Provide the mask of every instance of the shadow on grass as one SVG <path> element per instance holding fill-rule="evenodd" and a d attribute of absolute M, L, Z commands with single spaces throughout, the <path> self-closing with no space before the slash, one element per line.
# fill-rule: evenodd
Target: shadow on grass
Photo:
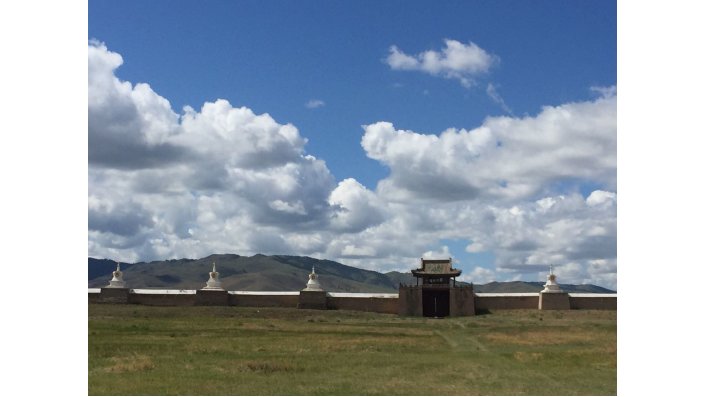
<path fill-rule="evenodd" d="M 475 313 L 475 315 L 488 315 L 493 313 L 488 309 L 484 308 L 476 308 Z"/>

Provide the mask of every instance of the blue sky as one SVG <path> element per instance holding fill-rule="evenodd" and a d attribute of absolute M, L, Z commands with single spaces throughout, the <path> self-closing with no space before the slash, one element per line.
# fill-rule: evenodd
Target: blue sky
<path fill-rule="evenodd" d="M 505 113 L 485 93 L 484 87 L 468 90 L 451 80 L 393 71 L 382 62 L 392 44 L 412 53 L 441 48 L 445 38 L 474 42 L 501 58 L 500 63 L 484 80 L 493 82 L 515 115 L 536 114 L 543 106 L 588 99 L 590 87 L 616 85 L 616 2 L 594 1 L 561 2 L 553 1 L 448 2 L 366 1 L 359 2 L 321 1 L 282 2 L 230 1 L 89 1 L 89 37 L 99 39 L 128 60 L 116 75 L 132 82 L 147 82 L 177 110 L 223 97 L 236 106 L 244 105 L 259 113 L 270 113 L 277 121 L 294 123 L 310 141 L 306 151 L 324 158 L 336 177 L 354 176 L 371 188 L 386 171 L 375 162 L 368 160 L 359 146 L 362 125 L 381 120 L 393 120 L 396 126 L 436 134 L 451 126 L 468 128 L 480 124 L 486 116 Z M 325 106 L 307 112 L 303 105 L 313 98 L 325 101 Z"/>
<path fill-rule="evenodd" d="M 289 140 L 298 156 L 312 155 L 326 166 L 297 182 L 302 192 L 279 195 L 250 188 L 245 193 L 227 188 L 230 184 L 264 175 L 259 167 L 237 165 L 223 170 L 224 179 L 212 182 L 233 197 L 223 199 L 217 189 L 184 182 L 188 178 L 165 165 L 137 167 L 132 159 L 130 176 L 140 180 L 125 186 L 118 183 L 122 159 L 89 161 L 89 254 L 131 261 L 200 255 L 205 251 L 261 251 L 329 257 L 347 264 L 383 270 L 408 268 L 410 259 L 425 254 L 453 254 L 466 274 L 474 273 L 477 281 L 485 278 L 538 280 L 545 272 L 544 267 L 526 267 L 554 261 L 564 266 L 564 279 L 575 282 L 591 282 L 616 288 L 616 248 L 602 249 L 597 246 L 616 246 L 616 1 L 397 2 L 113 1 L 90 1 L 88 9 L 88 37 L 100 54 L 120 54 L 122 63 L 105 71 L 121 81 L 148 84 L 154 95 L 168 100 L 175 117 L 183 119 L 185 105 L 199 115 L 204 104 L 224 98 L 232 108 L 246 107 L 255 115 L 269 114 L 277 125 L 293 124 L 306 145 Z M 201 223 L 203 202 L 221 199 L 241 208 L 267 201 L 269 210 L 249 208 L 250 216 L 220 203 L 214 213 L 226 228 L 246 224 L 258 231 L 258 237 L 234 233 L 248 244 L 203 244 L 214 238 Z M 93 64 L 89 61 L 89 151 L 110 132 L 115 118 L 91 107 Z M 420 54 L 430 51 L 441 57 L 454 44 L 468 57 L 474 47 L 486 61 L 475 70 L 467 64 L 425 64 Z M 175 140 L 155 143 L 155 132 L 145 131 L 145 153 L 166 153 L 184 143 L 183 122 L 177 120 L 166 135 Z M 181 199 L 167 199 L 166 190 L 137 188 L 152 178 L 179 182 Z M 436 224 L 414 244 L 403 239 L 430 220 L 412 213 L 434 214 L 455 232 Z M 365 246 L 364 239 L 388 239 L 389 244 L 418 246 L 417 253 L 392 254 L 381 247 Z M 501 150 L 473 152 L 470 142 L 486 127 Z M 289 162 L 299 176 L 315 168 L 307 159 Z M 120 187 L 135 194 L 109 198 L 107 192 Z M 270 209 L 286 212 L 291 218 L 271 220 Z M 457 129 L 435 143 L 427 139 L 451 128 Z M 552 238 L 553 232 L 573 238 L 558 245 Z M 542 208 L 548 205 L 563 212 L 547 216 Z M 206 174 L 218 163 L 199 161 Z M 193 214 L 188 220 L 172 215 L 180 210 Z M 523 220 L 503 220 L 505 211 Z M 204 148 L 204 158 L 221 159 Z M 121 214 L 132 222 L 111 222 Z M 389 134 L 378 121 L 394 125 Z M 418 139 L 402 140 L 401 130 Z M 393 63 L 394 52 L 407 63 Z M 188 197 L 190 204 L 170 207 Z M 149 204 L 164 199 L 159 209 Z M 607 201 L 614 204 L 594 212 Z"/>

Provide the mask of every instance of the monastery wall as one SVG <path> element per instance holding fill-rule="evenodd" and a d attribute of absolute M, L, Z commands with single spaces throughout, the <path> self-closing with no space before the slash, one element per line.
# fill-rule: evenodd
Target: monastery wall
<path fill-rule="evenodd" d="M 88 290 L 88 303 L 137 304 L 159 306 L 183 306 L 206 305 L 257 307 L 286 307 L 293 308 L 300 307 L 301 300 L 300 291 L 283 292 L 273 291 L 215 291 L 140 289 L 114 288 L 93 288 Z M 400 290 L 400 294 L 360 293 L 343 293 L 329 292 L 325 293 L 325 308 L 333 310 L 349 310 L 396 314 L 411 316 L 421 316 L 421 289 L 413 289 Z M 472 293 L 471 289 L 458 288 L 452 291 L 450 316 L 465 316 L 488 311 L 520 309 L 535 310 L 539 309 L 539 293 Z M 617 310 L 617 294 L 567 293 L 571 310 Z"/>
<path fill-rule="evenodd" d="M 396 314 L 399 312 L 398 303 L 399 303 L 398 294 L 339 293 L 329 292 L 327 295 L 327 305 L 328 309 L 341 310 L 348 310 L 363 311 Z"/>
<path fill-rule="evenodd" d="M 537 309 L 539 302 L 539 293 L 475 293 L 475 306 L 477 311 L 507 310 L 512 309 Z"/>
<path fill-rule="evenodd" d="M 299 300 L 299 292 L 278 292 L 256 291 L 229 291 L 229 305 L 235 306 L 256 307 L 283 307 L 296 308 Z"/>
<path fill-rule="evenodd" d="M 617 310 L 617 294 L 564 293 L 555 281 L 556 277 L 551 266 L 545 289 L 540 293 L 474 293 L 473 286 L 449 286 L 450 278 L 460 274 L 460 270 L 452 269 L 452 259 L 434 260 L 422 259 L 422 269 L 411 270 L 415 276 L 424 278 L 423 285 L 399 285 L 398 294 L 370 293 L 348 293 L 326 292 L 320 284 L 313 267 L 306 288 L 300 291 L 227 291 L 223 289 L 214 263 L 205 287 L 197 290 L 129 289 L 123 279 L 123 275 L 118 264 L 109 285 L 104 288 L 88 288 L 88 303 L 138 304 L 160 306 L 232 306 L 255 307 L 282 307 L 323 310 L 349 310 L 396 314 L 403 316 L 470 316 L 495 310 L 523 309 L 556 310 L 588 309 L 595 310 Z"/>
<path fill-rule="evenodd" d="M 570 305 L 571 309 L 607 310 L 617 310 L 617 294 L 596 294 L 584 293 L 582 294 L 574 293 L 569 295 Z"/>

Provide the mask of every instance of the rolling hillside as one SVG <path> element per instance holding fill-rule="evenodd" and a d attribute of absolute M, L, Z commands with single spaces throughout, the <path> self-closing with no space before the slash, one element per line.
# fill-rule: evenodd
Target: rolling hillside
<path fill-rule="evenodd" d="M 305 287 L 312 266 L 316 267 L 316 272 L 325 288 L 330 291 L 351 292 L 395 292 L 397 287 L 386 276 L 380 273 L 347 266 L 336 262 L 305 257 L 289 256 L 266 256 L 260 254 L 248 257 L 231 254 L 213 255 L 197 260 L 185 259 L 149 262 L 150 263 L 121 264 L 126 283 L 132 288 L 152 288 L 197 289 L 202 288 L 208 279 L 208 274 L 214 261 L 224 288 L 228 290 L 273 291 L 297 291 Z M 100 287 L 108 284 L 115 266 L 114 261 L 88 258 L 89 287 Z"/>
<path fill-rule="evenodd" d="M 544 282 L 511 281 L 513 282 L 492 282 L 485 284 L 475 284 L 475 293 L 518 293 L 539 292 L 544 289 Z M 590 284 L 575 285 L 571 284 L 562 284 L 559 282 L 561 289 L 566 292 L 577 293 L 614 293 L 614 291 L 598 286 Z"/>
<path fill-rule="evenodd" d="M 257 291 L 297 291 L 305 287 L 311 269 L 314 265 L 320 281 L 326 290 L 336 292 L 383 292 L 392 293 L 397 291 L 399 283 L 415 285 L 417 280 L 410 273 L 390 272 L 385 274 L 344 265 L 333 261 L 297 256 L 285 256 L 281 255 L 267 256 L 259 254 L 251 257 L 240 256 L 235 254 L 211 255 L 200 259 L 183 259 L 133 263 L 121 263 L 121 269 L 124 273 L 124 279 L 130 288 L 200 289 L 204 286 L 214 261 L 224 288 L 228 290 Z M 107 286 L 117 262 L 107 259 L 88 258 L 88 288 Z M 542 288 L 543 282 L 518 282 L 493 282 L 486 284 L 474 284 L 475 292 L 539 292 Z M 560 284 L 566 292 L 612 293 L 613 291 L 594 285 L 580 285 Z"/>

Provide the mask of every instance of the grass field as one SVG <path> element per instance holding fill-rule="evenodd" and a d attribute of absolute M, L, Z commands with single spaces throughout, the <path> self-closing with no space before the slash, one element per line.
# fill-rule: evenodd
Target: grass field
<path fill-rule="evenodd" d="M 219 307 L 154 307 L 134 305 L 90 305 L 88 313 L 88 385 L 90 395 L 452 395 L 617 395 L 617 313 L 612 311 L 503 311 L 472 317 L 438 319 L 404 318 L 393 315 L 344 311 L 317 311 L 271 308 Z"/>

